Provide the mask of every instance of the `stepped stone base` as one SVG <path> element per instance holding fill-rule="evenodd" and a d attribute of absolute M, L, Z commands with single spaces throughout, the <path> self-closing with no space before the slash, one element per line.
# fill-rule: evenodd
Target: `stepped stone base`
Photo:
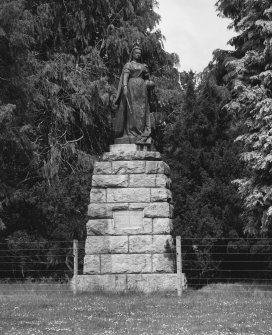
<path fill-rule="evenodd" d="M 140 291 L 144 292 L 167 291 L 175 291 L 177 287 L 177 276 L 174 272 L 175 266 L 175 256 L 171 234 L 173 208 L 171 204 L 172 196 L 170 189 L 169 166 L 162 161 L 159 152 L 147 151 L 151 149 L 144 146 L 139 149 L 137 144 L 122 142 L 110 146 L 110 152 L 104 154 L 102 160 L 95 163 L 90 196 L 90 204 L 88 209 L 87 236 L 85 248 L 83 275 L 78 276 L 77 286 L 79 291 L 95 291 L 99 290 L 112 291 Z"/>
<path fill-rule="evenodd" d="M 78 291 L 82 291 L 94 292 L 101 291 L 116 292 L 137 291 L 147 293 L 167 291 L 175 292 L 177 288 L 177 278 L 176 274 L 118 274 L 96 275 L 82 275 L 78 276 L 77 283 L 77 287 Z"/>

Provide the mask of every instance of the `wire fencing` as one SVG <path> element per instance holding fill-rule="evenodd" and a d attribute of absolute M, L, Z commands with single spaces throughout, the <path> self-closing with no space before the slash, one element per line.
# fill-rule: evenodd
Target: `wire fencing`
<path fill-rule="evenodd" d="M 173 237 L 171 242 L 165 248 L 165 254 L 171 254 L 174 271 L 177 275 L 177 289 L 178 295 L 182 295 L 182 290 L 187 287 L 197 289 L 207 285 L 219 283 L 223 284 L 248 285 L 254 285 L 265 291 L 272 291 L 272 239 L 268 238 L 250 239 L 239 238 L 233 239 L 211 238 L 193 238 Z M 5 241 L 0 244 L 0 295 L 8 293 L 5 288 L 12 284 L 12 294 L 23 291 L 28 287 L 37 287 L 43 292 L 58 291 L 61 286 L 63 291 L 71 291 L 71 279 L 84 273 L 85 241 L 26 241 Z"/>

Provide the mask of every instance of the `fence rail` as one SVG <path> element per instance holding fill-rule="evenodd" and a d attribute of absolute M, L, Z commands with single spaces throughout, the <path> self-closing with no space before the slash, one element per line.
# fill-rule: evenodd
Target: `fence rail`
<path fill-rule="evenodd" d="M 166 251 L 173 254 L 174 264 L 177 275 L 177 295 L 182 296 L 182 277 L 186 274 L 188 287 L 197 288 L 214 283 L 236 283 L 236 285 L 257 285 L 267 291 L 272 291 L 272 238 L 226 239 L 211 238 L 195 239 L 173 237 L 171 248 Z M 5 294 L 5 287 L 11 283 L 24 283 L 25 287 L 38 285 L 42 291 L 54 291 L 54 287 L 65 284 L 68 292 L 70 289 L 69 282 L 73 276 L 76 284 L 78 275 L 83 274 L 83 268 L 85 252 L 85 241 L 55 241 L 43 242 L 35 241 L 31 242 L 13 241 L 0 242 L 0 295 Z M 18 292 L 23 289 L 14 287 L 14 292 Z M 78 292 L 75 284 L 74 294 Z"/>

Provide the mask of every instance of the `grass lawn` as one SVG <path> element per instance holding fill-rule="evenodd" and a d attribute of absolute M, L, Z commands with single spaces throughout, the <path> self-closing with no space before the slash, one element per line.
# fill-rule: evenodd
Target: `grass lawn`
<path fill-rule="evenodd" d="M 74 297 L 65 285 L 16 285 L 18 284 L 8 285 L 0 284 L 0 335 L 71 334 L 75 335 L 118 334 L 152 335 L 163 334 L 186 334 L 190 335 L 199 334 L 203 335 L 248 334 L 256 335 L 267 334 L 272 334 L 272 292 L 265 292 L 253 286 L 227 285 L 220 284 L 208 286 L 198 291 L 187 290 L 180 299 L 174 294 L 164 294 L 144 295 L 133 293 L 113 295 L 104 293 L 88 294 L 80 294 Z"/>

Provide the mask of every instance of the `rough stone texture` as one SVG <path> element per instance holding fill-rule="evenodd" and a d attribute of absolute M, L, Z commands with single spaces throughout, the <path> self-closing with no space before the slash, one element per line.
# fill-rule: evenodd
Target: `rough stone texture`
<path fill-rule="evenodd" d="M 176 292 L 177 288 L 177 278 L 176 274 L 162 274 L 120 274 L 116 275 L 112 274 L 102 275 L 79 275 L 77 278 L 77 287 L 78 291 L 85 292 L 83 291 L 92 292 L 102 291 L 109 292 L 117 292 L 132 291 L 148 293 L 164 291 Z M 74 286 L 74 277 L 70 285 Z"/>
<path fill-rule="evenodd" d="M 170 191 L 169 166 L 160 160 L 160 153 L 148 151 L 139 151 L 135 145 L 126 144 L 121 143 L 111 146 L 111 152 L 104 154 L 102 161 L 95 164 L 88 214 L 90 218 L 87 224 L 87 237 L 85 250 L 84 269 L 85 275 L 79 277 L 79 290 L 96 291 L 96 290 L 119 291 L 133 290 L 147 292 L 171 290 L 176 290 L 177 275 L 173 274 L 174 268 L 173 254 L 171 250 L 172 242 L 170 234 L 172 226 L 172 207 L 170 203 L 172 199 L 172 195 Z"/>
<path fill-rule="evenodd" d="M 85 255 L 84 260 L 84 274 L 100 274 L 100 256 L 98 255 Z"/>
<path fill-rule="evenodd" d="M 149 293 L 163 291 L 176 291 L 177 287 L 177 275 L 175 274 L 128 274 L 127 277 L 127 286 L 128 290 L 136 291 L 140 291 L 145 293 Z"/>
<path fill-rule="evenodd" d="M 93 174 L 96 175 L 101 175 L 110 174 L 112 173 L 112 169 L 111 162 L 100 162 L 98 161 L 95 163 L 94 170 Z"/>
<path fill-rule="evenodd" d="M 92 182 L 92 187 L 108 188 L 117 187 L 128 187 L 128 175 L 93 175 Z"/>
<path fill-rule="evenodd" d="M 114 219 L 95 219 L 87 221 L 87 236 L 96 236 L 111 235 L 115 236 L 130 235 L 136 235 L 140 234 L 144 235 L 147 234 L 152 235 L 152 218 L 142 218 L 142 211 L 140 217 L 134 213 L 137 211 L 133 211 L 133 220 L 121 220 L 117 221 Z"/>
<path fill-rule="evenodd" d="M 147 161 L 146 164 L 146 168 L 145 173 L 148 174 L 164 174 L 168 176 L 169 176 L 170 173 L 170 169 L 168 165 L 162 161 Z"/>
<path fill-rule="evenodd" d="M 172 244 L 171 237 L 167 235 L 157 235 L 159 236 L 151 235 L 137 235 L 135 236 L 129 236 L 129 252 L 132 253 L 164 253 L 167 251 L 167 247 Z"/>
<path fill-rule="evenodd" d="M 119 254 L 121 255 L 116 254 L 108 255 L 101 255 L 101 273 L 107 274 L 108 273 L 113 273 L 117 274 L 126 273 L 151 273 L 151 254 Z"/>
<path fill-rule="evenodd" d="M 129 144 L 119 143 L 121 144 L 116 144 L 110 145 L 110 152 L 123 152 L 123 153 L 127 152 L 136 151 L 137 149 L 137 145 L 135 144 Z"/>
<path fill-rule="evenodd" d="M 152 272 L 155 273 L 173 273 L 174 269 L 174 255 L 169 253 L 164 253 L 166 254 L 153 254 L 152 257 Z"/>
<path fill-rule="evenodd" d="M 112 163 L 112 173 L 115 174 L 134 174 L 145 173 L 145 167 L 146 162 L 144 161 L 115 161 L 113 162 Z"/>
<path fill-rule="evenodd" d="M 87 236 L 97 236 L 110 235 L 111 233 L 111 227 L 113 227 L 114 226 L 113 219 L 94 219 L 88 221 L 86 227 L 87 232 Z"/>
<path fill-rule="evenodd" d="M 83 291 L 92 292 L 102 291 L 117 292 L 126 291 L 127 289 L 127 278 L 125 274 L 121 275 L 116 275 L 112 274 L 110 275 L 79 275 L 77 278 L 77 287 L 78 291 L 80 291 L 85 292 Z M 74 285 L 74 279 L 75 281 L 74 277 L 71 284 Z"/>
<path fill-rule="evenodd" d="M 155 218 L 157 219 L 153 219 L 153 234 L 157 235 L 164 234 L 170 234 L 172 229 L 173 224 L 171 219 L 167 218 Z"/>
<path fill-rule="evenodd" d="M 119 161 L 138 160 L 148 160 L 153 161 L 155 160 L 160 161 L 161 157 L 160 153 L 151 151 L 131 151 L 127 152 L 113 152 L 105 153 L 102 158 L 102 161 Z"/>
<path fill-rule="evenodd" d="M 168 177 L 163 174 L 135 174 L 133 175 L 129 175 L 129 187 L 135 187 L 133 188 L 142 187 L 148 187 L 155 188 L 153 187 L 164 188 L 169 188 L 170 186 L 170 180 Z"/>
<path fill-rule="evenodd" d="M 87 237 L 85 245 L 85 254 L 87 255 L 98 254 L 104 254 L 113 253 L 117 254 L 122 253 L 127 253 L 128 251 L 128 237 L 126 236 L 87 236 Z"/>
<path fill-rule="evenodd" d="M 106 189 L 104 189 L 92 188 L 90 194 L 90 202 L 93 203 L 105 203 L 107 200 L 107 196 Z"/>
<path fill-rule="evenodd" d="M 144 208 L 144 217 L 157 218 L 172 218 L 173 210 L 173 206 L 168 203 L 161 202 L 163 203 L 156 202 L 158 203 L 152 203 L 148 206 Z"/>
<path fill-rule="evenodd" d="M 110 202 L 150 202 L 150 189 L 146 188 L 115 188 L 109 188 L 111 189 L 107 189 L 107 201 Z"/>
<path fill-rule="evenodd" d="M 151 189 L 151 202 L 171 202 L 172 198 L 172 194 L 170 190 L 165 188 L 153 188 L 155 189 Z"/>
<path fill-rule="evenodd" d="M 108 205 L 110 204 L 104 203 L 96 204 L 95 202 L 94 204 L 90 204 L 88 207 L 88 216 L 95 219 L 98 218 L 113 218 L 113 214 L 112 207 Z"/>
<path fill-rule="evenodd" d="M 129 203 L 129 209 L 132 210 L 141 210 L 139 209 L 143 210 L 146 207 L 150 205 L 150 201 L 149 203 Z"/>

